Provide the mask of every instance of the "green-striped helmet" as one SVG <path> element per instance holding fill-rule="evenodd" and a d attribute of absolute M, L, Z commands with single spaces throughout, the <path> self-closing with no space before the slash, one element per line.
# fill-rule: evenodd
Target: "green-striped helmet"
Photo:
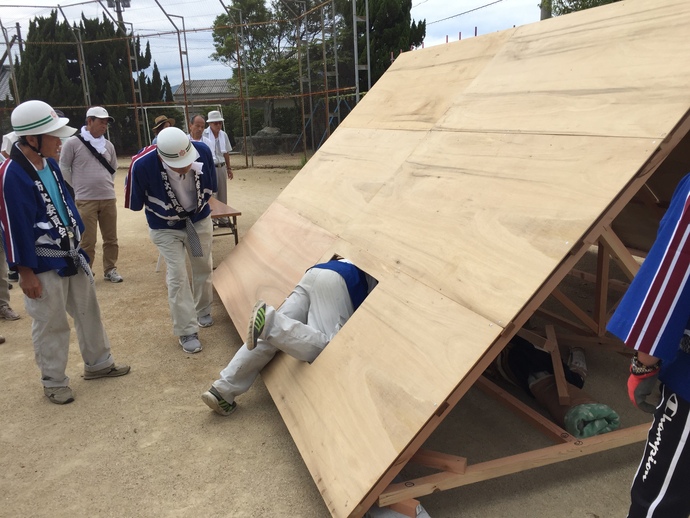
<path fill-rule="evenodd" d="M 198 153 L 187 135 L 178 128 L 170 127 L 162 130 L 157 137 L 157 151 L 160 159 L 170 167 L 175 168 L 183 168 L 188 166 L 198 158 Z"/>
<path fill-rule="evenodd" d="M 69 137 L 75 133 L 77 129 L 67 126 L 69 119 L 58 116 L 53 108 L 45 102 L 37 100 L 31 100 L 20 104 L 13 111 L 11 115 L 11 121 L 13 129 L 17 136 L 42 135 L 49 135 L 62 138 Z"/>

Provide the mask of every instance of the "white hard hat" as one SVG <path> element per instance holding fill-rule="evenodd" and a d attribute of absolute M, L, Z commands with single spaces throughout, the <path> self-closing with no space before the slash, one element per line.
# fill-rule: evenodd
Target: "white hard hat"
<path fill-rule="evenodd" d="M 53 108 L 45 102 L 37 100 L 31 100 L 20 104 L 13 111 L 11 115 L 11 122 L 13 129 L 17 136 L 42 135 L 48 135 L 63 138 L 73 135 L 77 130 L 74 128 L 67 126 L 69 119 L 58 116 Z"/>
<path fill-rule="evenodd" d="M 110 116 L 105 108 L 99 106 L 95 106 L 87 109 L 86 117 L 93 117 L 101 119 L 107 119 L 111 122 L 114 122 L 114 118 Z"/>
<path fill-rule="evenodd" d="M 186 167 L 195 161 L 199 155 L 196 149 L 188 137 L 181 129 L 174 127 L 170 127 L 162 130 L 157 137 L 157 152 L 162 161 L 166 163 L 169 167 L 178 168 L 182 168 Z"/>
<path fill-rule="evenodd" d="M 224 120 L 219 110 L 213 110 L 208 113 L 207 123 L 216 122 L 223 122 Z"/>

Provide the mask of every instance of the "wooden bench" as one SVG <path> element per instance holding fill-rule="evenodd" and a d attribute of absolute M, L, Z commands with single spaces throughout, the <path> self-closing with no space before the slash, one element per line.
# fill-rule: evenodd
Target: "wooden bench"
<path fill-rule="evenodd" d="M 230 219 L 230 227 L 220 227 L 223 228 L 229 228 L 229 232 L 215 233 L 213 236 L 234 235 L 235 245 L 237 245 L 239 240 L 238 236 L 237 221 L 237 216 L 241 215 L 242 213 L 236 209 L 220 201 L 215 198 L 211 197 L 209 201 L 209 205 L 211 209 L 211 217 L 214 221 L 214 223 L 221 218 L 226 218 Z"/>

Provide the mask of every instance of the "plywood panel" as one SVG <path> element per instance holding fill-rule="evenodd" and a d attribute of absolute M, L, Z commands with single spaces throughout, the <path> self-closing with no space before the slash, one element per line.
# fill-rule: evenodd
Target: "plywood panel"
<path fill-rule="evenodd" d="M 690 47 L 687 36 L 687 21 L 690 17 L 690 3 L 684 0 L 623 2 L 605 6 L 605 13 L 592 9 L 518 28 L 513 36 L 457 101 L 457 108 L 439 123 L 439 127 L 467 130 L 664 138 L 688 107 L 688 92 L 676 87 L 685 80 L 690 63 Z"/>
<path fill-rule="evenodd" d="M 392 131 L 344 128 L 337 129 L 338 137 L 329 139 L 286 188 L 281 195 L 281 203 L 285 206 L 332 233 L 339 234 L 350 221 L 353 216 L 363 210 L 384 184 L 395 176 L 400 166 L 425 136 L 426 132 L 403 131 L 399 130 Z M 333 196 L 324 196 L 324 193 L 338 193 Z"/>
<path fill-rule="evenodd" d="M 462 53 L 449 45 L 432 47 L 427 49 L 401 54 L 372 90 L 359 103 L 356 110 L 343 121 L 341 127 L 351 128 L 425 130 L 434 126 L 453 101 L 483 70 L 512 34 L 513 29 L 463 41 Z"/>
<path fill-rule="evenodd" d="M 492 343 L 502 329 L 399 272 L 376 272 L 380 281 L 379 285 L 311 366 L 287 357 L 271 364 L 264 377 L 287 425 L 290 430 L 311 428 L 316 434 L 293 433 L 293 437 L 313 477 L 317 481 L 329 510 L 336 516 L 347 516 L 425 423 L 441 406 L 447 395 L 485 352 L 481 344 Z"/>
<path fill-rule="evenodd" d="M 309 221 L 287 210 L 279 203 L 273 203 L 252 227 L 242 241 L 214 271 L 213 283 L 225 307 L 243 337 L 246 330 L 245 326 L 254 303 L 260 298 L 275 306 L 279 305 L 291 291 L 308 267 L 318 262 L 322 254 L 334 241 L 335 237 Z"/>
<path fill-rule="evenodd" d="M 663 147 L 690 106 L 690 40 L 685 36 L 690 22 L 690 7 L 680 0 L 628 0 L 582 13 L 424 51 L 403 54 L 217 270 L 215 284 L 237 327 L 243 332 L 250 306 L 259 295 L 275 305 L 283 299 L 308 266 L 339 252 L 381 281 L 377 289 L 311 366 L 280 355 L 265 373 L 265 381 L 333 516 L 358 515 L 371 496 L 400 467 L 409 451 L 438 422 L 437 412 L 444 402 L 456 402 L 478 376 L 477 365 L 484 365 L 573 263 L 580 241 L 608 222 L 644 181 L 636 178 L 649 158 Z"/>
<path fill-rule="evenodd" d="M 394 182 L 379 191 L 364 211 L 354 217 L 341 237 L 381 256 L 382 261 L 396 264 L 405 273 L 488 319 L 503 324 L 510 321 L 535 291 L 630 179 L 630 171 L 645 161 L 658 144 L 655 140 L 633 139 L 598 139 L 587 137 L 564 137 L 433 132 L 425 139 L 403 165 Z"/>

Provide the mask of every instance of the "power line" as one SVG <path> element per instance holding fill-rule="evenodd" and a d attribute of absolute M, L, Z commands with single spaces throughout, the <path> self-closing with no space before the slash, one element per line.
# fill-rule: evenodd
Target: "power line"
<path fill-rule="evenodd" d="M 447 20 L 476 11 L 498 3 L 504 0 L 495 0 L 495 1 L 469 10 L 438 20 L 431 22 L 426 23 L 427 26 Z"/>

